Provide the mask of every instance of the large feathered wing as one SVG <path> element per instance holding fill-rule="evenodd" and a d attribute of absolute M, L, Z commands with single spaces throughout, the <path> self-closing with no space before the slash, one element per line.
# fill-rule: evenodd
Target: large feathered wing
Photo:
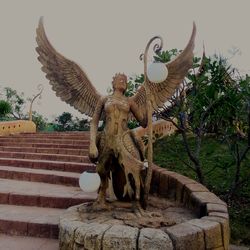
<path fill-rule="evenodd" d="M 192 66 L 193 60 L 193 56 L 194 42 L 196 31 L 196 27 L 193 23 L 193 29 L 191 37 L 186 47 L 176 59 L 166 64 L 168 71 L 168 76 L 166 80 L 160 83 L 153 83 L 149 81 L 141 86 L 133 97 L 130 98 L 130 101 L 134 102 L 141 111 L 145 113 L 146 101 L 146 97 L 145 84 L 147 84 L 150 90 L 152 105 L 154 110 L 156 111 L 160 108 L 162 108 L 167 101 L 172 97 L 179 85 L 184 79 L 188 72 L 188 71 Z"/>
<path fill-rule="evenodd" d="M 37 31 L 37 35 L 36 39 L 38 46 L 36 49 L 39 55 L 38 60 L 43 64 L 42 69 L 46 74 L 46 78 L 49 79 L 52 88 L 56 93 L 56 95 L 79 111 L 89 116 L 92 116 L 99 100 L 100 100 L 101 96 L 93 86 L 90 81 L 85 72 L 74 62 L 66 58 L 59 53 L 53 48 L 48 39 L 45 33 L 43 21 L 41 17 Z"/>

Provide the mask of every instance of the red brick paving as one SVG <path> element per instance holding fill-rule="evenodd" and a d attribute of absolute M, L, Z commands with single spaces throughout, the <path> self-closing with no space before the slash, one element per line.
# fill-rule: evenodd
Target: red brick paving
<path fill-rule="evenodd" d="M 58 223 L 60 215 L 67 207 L 91 200 L 95 198 L 97 194 L 85 194 L 79 189 L 78 184 L 79 173 L 89 169 L 93 169 L 94 165 L 88 162 L 87 154 L 89 132 L 74 132 L 72 133 L 53 133 L 23 134 L 0 138 L 0 233 L 15 235 L 43 237 L 43 239 L 32 237 L 20 237 L 16 236 L 0 235 L 0 249 L 10 249 L 14 250 L 27 249 L 58 249 L 58 242 L 49 238 L 58 238 Z"/>
<path fill-rule="evenodd" d="M 0 178 L 2 178 L 20 180 L 37 182 L 41 182 L 55 184 L 62 184 L 72 186 L 79 186 L 78 182 L 80 173 L 78 173 L 62 171 L 58 171 L 39 169 L 24 168 L 20 167 L 5 166 L 1 166 L 0 169 Z"/>
<path fill-rule="evenodd" d="M 61 161 L 50 160 L 30 159 L 23 159 L 9 158 L 5 157 L 7 158 L 0 158 L 0 166 L 7 166 L 22 167 L 26 168 L 43 169 L 72 172 L 81 173 L 86 170 L 91 169 L 93 169 L 94 165 L 90 163 L 69 162 Z"/>
<path fill-rule="evenodd" d="M 58 240 L 53 239 L 41 238 L 33 237 L 15 236 L 11 236 L 3 234 L 0 234 L 0 250 L 57 250 L 59 249 Z"/>
<path fill-rule="evenodd" d="M 56 153 L 56 154 L 43 153 L 39 152 L 40 153 L 22 152 L 14 152 L 8 151 L 4 150 L 6 151 L 0 151 L 0 158 L 7 158 L 26 159 L 30 159 L 49 160 L 59 161 L 72 162 L 85 162 L 85 163 L 89 162 L 89 158 L 87 156 L 73 155 L 68 155 Z M 58 152 L 60 151 L 59 149 Z"/>

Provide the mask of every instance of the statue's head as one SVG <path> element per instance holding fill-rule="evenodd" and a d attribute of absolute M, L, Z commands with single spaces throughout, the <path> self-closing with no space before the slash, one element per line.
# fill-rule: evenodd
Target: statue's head
<path fill-rule="evenodd" d="M 113 78 L 112 85 L 114 90 L 117 89 L 121 90 L 124 93 L 127 88 L 127 76 L 125 74 L 117 73 Z"/>

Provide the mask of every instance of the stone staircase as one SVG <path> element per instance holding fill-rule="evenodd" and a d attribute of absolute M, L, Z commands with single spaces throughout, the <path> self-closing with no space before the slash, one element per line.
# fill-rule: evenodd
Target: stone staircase
<path fill-rule="evenodd" d="M 93 169 L 94 165 L 90 163 L 87 156 L 89 141 L 89 132 L 66 132 L 64 133 L 31 133 L 0 137 L 0 233 L 15 235 L 32 236 L 50 238 L 58 238 L 58 227 L 59 217 L 64 211 L 68 207 L 96 198 L 96 194 L 84 194 L 78 186 L 78 180 L 79 176 L 83 171 Z"/>

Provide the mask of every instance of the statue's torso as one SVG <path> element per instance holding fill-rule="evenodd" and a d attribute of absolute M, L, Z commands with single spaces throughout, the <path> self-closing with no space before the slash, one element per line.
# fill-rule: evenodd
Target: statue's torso
<path fill-rule="evenodd" d="M 123 134 L 124 132 L 128 130 L 127 124 L 128 120 L 128 115 L 130 111 L 130 107 L 127 98 L 125 97 L 118 98 L 114 96 L 109 96 L 106 101 L 104 106 L 104 110 L 106 115 L 106 122 L 104 131 L 105 131 L 106 136 L 111 136 L 111 137 L 115 136 L 119 136 Z"/>

